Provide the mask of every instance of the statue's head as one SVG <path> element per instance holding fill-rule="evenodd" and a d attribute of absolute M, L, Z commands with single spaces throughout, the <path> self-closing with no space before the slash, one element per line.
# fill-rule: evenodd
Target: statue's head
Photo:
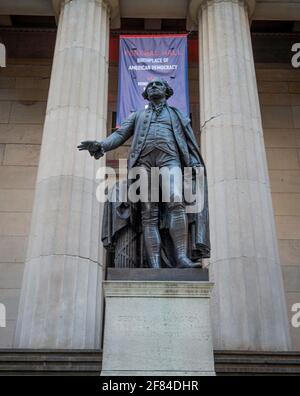
<path fill-rule="evenodd" d="M 163 80 L 164 79 L 157 78 L 148 83 L 143 93 L 142 94 L 144 98 L 145 99 L 150 101 L 153 99 L 166 98 L 166 99 L 170 98 L 173 94 L 173 90 L 170 86 L 167 81 Z"/>

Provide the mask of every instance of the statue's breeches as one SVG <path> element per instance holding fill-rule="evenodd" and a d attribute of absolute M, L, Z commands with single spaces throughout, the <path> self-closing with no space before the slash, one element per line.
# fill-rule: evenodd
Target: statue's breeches
<path fill-rule="evenodd" d="M 146 171 L 148 182 L 147 201 L 147 205 L 142 205 L 146 211 L 151 210 L 156 211 L 156 205 L 148 205 L 148 203 L 156 204 L 161 201 L 166 203 L 168 210 L 172 210 L 173 207 L 184 207 L 182 185 L 182 166 L 179 158 L 177 152 L 166 152 L 156 148 L 146 154 L 141 156 L 135 166 L 141 167 Z M 154 168 L 156 168 L 156 177 L 154 174 Z M 161 175 L 157 175 L 159 171 Z M 152 176 L 151 173 L 151 168 L 152 170 Z"/>

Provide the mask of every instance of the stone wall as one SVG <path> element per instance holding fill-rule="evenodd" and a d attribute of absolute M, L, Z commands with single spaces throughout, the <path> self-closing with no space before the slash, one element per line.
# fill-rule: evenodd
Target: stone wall
<path fill-rule="evenodd" d="M 288 64 L 270 64 L 256 64 L 257 76 L 264 131 L 273 202 L 281 262 L 289 317 L 292 316 L 291 308 L 293 304 L 300 303 L 300 70 L 294 69 Z M 300 328 L 296 329 L 291 326 L 292 341 L 294 350 L 300 350 Z"/>
<path fill-rule="evenodd" d="M 23 265 L 26 253 L 27 239 L 29 232 L 35 184 L 42 134 L 43 121 L 45 113 L 51 67 L 51 62 L 47 60 L 21 59 L 13 61 L 9 59 L 7 67 L 0 70 L 0 302 L 5 304 L 7 312 L 7 328 L 1 328 L 0 348 L 11 347 L 15 328 L 23 270 Z"/>

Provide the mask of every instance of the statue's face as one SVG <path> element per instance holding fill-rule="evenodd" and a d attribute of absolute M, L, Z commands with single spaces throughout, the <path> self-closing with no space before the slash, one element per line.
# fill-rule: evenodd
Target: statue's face
<path fill-rule="evenodd" d="M 158 99 L 166 97 L 166 88 L 163 82 L 159 80 L 155 80 L 148 84 L 147 91 L 148 96 L 149 100 L 154 99 Z"/>

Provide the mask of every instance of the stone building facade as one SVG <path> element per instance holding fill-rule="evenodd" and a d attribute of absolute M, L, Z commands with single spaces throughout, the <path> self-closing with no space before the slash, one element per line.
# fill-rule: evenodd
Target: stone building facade
<path fill-rule="evenodd" d="M 76 152 L 76 145 L 83 139 L 101 139 L 114 127 L 117 93 L 118 60 L 114 53 L 114 43 L 121 32 L 189 32 L 189 83 L 192 120 L 208 169 L 211 222 L 212 258 L 208 263 L 215 288 L 212 305 L 212 323 L 215 349 L 234 350 L 273 351 L 300 350 L 300 328 L 291 326 L 292 306 L 300 301 L 300 69 L 291 66 L 292 44 L 300 41 L 300 1 L 238 0 L 179 0 L 173 1 L 87 0 L 25 0 L 20 2 L 2 1 L 0 7 L 0 37 L 7 50 L 6 68 L 0 68 L 0 302 L 6 306 L 6 328 L 0 328 L 0 348 L 100 349 L 101 345 L 103 306 L 101 283 L 104 277 L 105 255 L 99 239 L 101 224 L 101 207 L 94 196 L 97 185 L 95 173 L 100 163 L 114 165 L 119 158 L 125 158 L 128 147 L 124 146 L 97 162 Z M 200 135 L 200 125 L 215 115 L 220 115 L 205 125 Z"/>

